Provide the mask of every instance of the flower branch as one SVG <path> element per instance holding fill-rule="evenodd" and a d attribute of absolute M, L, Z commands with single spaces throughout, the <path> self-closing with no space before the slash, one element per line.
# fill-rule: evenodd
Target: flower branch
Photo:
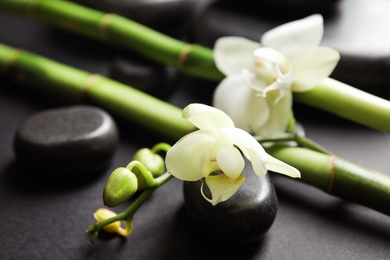
<path fill-rule="evenodd" d="M 254 137 L 258 142 L 264 145 L 271 143 L 278 143 L 291 142 L 289 141 L 295 142 L 297 146 L 304 147 L 311 150 L 322 153 L 327 154 L 332 154 L 327 149 L 312 140 L 309 139 L 305 137 L 295 133 L 286 133 L 281 136 L 282 137 L 267 138 L 263 138 L 255 136 Z"/>
<path fill-rule="evenodd" d="M 145 94 L 132 88 L 101 76 L 86 90 L 84 89 L 85 83 L 92 75 L 86 72 L 25 51 L 19 50 L 0 44 L 0 75 L 16 81 L 21 73 L 25 75 L 24 81 L 18 81 L 20 86 L 30 87 L 38 91 L 73 101 L 80 102 L 86 100 L 91 103 L 102 107 L 111 113 L 130 122 L 137 123 L 156 132 L 164 135 L 173 140 L 177 140 L 192 131 L 193 125 L 186 120 L 182 119 L 182 109 Z M 266 147 L 266 152 L 272 156 L 298 169 L 301 173 L 301 181 L 351 201 L 362 204 L 386 214 L 390 215 L 390 176 L 353 164 L 334 156 L 316 152 L 306 148 L 284 145 Z M 156 178 L 157 185 L 164 183 L 164 179 Z M 387 112 L 381 112 L 383 117 Z M 330 185 L 333 189 L 329 190 Z"/>
<path fill-rule="evenodd" d="M 144 148 L 138 151 L 131 162 L 124 168 L 118 168 L 112 172 L 104 188 L 103 196 L 104 204 L 110 207 L 115 207 L 128 200 L 138 191 L 141 192 L 126 210 L 119 214 L 105 208 L 101 208 L 96 211 L 94 215 L 97 222 L 86 229 L 87 232 L 93 232 L 91 238 L 91 242 L 95 243 L 101 230 L 118 234 L 123 236 L 127 236 L 132 232 L 133 226 L 132 220 L 136 212 L 151 195 L 154 191 L 163 185 L 173 177 L 170 173 L 166 172 L 162 174 L 159 172 L 152 173 L 147 166 L 152 166 L 152 172 L 155 166 L 157 153 L 162 151 L 166 153 L 171 146 L 165 143 L 159 143 L 151 149 Z M 160 166 L 156 168 L 164 168 L 164 164 L 163 160 L 157 160 Z M 140 172 L 137 177 L 133 171 L 138 168 Z M 140 185 L 142 180 L 146 180 L 146 186 Z M 121 221 L 125 222 L 125 228 L 121 228 Z M 141 158 L 142 162 L 133 159 Z M 148 151 L 151 153 L 144 153 Z"/>

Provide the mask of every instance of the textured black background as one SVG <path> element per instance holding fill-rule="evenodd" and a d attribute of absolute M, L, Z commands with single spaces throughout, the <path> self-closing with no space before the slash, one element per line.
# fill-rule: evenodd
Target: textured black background
<path fill-rule="evenodd" d="M 118 120 L 121 131 L 121 141 L 110 168 L 101 174 L 87 180 L 74 179 L 71 183 L 55 180 L 55 172 L 51 182 L 44 182 L 24 172 L 14 159 L 12 148 L 12 138 L 19 124 L 32 113 L 49 108 L 70 105 L 64 101 L 52 99 L 0 78 L 0 259 L 195 259 L 386 259 L 390 254 L 390 218 L 364 207 L 338 199 L 312 187 L 280 176 L 273 176 L 279 200 L 279 210 L 273 227 L 260 242 L 240 250 L 221 250 L 202 244 L 193 234 L 186 220 L 182 194 L 182 182 L 173 180 L 157 191 L 135 216 L 133 233 L 126 239 L 104 234 L 94 246 L 89 243 L 90 236 L 83 230 L 93 222 L 92 213 L 102 205 L 101 193 L 108 175 L 116 167 L 126 165 L 136 150 L 166 140 L 152 133 Z M 52 29 L 46 26 L 26 19 L 0 13 L 0 42 L 5 44 L 35 52 L 61 62 L 92 72 L 107 75 L 109 63 L 118 53 L 111 48 L 73 35 Z M 320 143 L 337 155 L 382 172 L 389 172 L 390 135 L 356 125 L 308 107 L 296 106 L 296 116 L 305 127 L 308 137 Z M 191 102 L 210 103 L 211 85 L 185 78 L 178 89 L 168 100 L 181 107 Z"/>

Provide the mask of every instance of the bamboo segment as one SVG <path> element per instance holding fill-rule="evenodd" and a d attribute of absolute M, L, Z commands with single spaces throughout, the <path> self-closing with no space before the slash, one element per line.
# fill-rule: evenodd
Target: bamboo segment
<path fill-rule="evenodd" d="M 347 118 L 352 119 L 356 122 L 385 132 L 390 132 L 390 102 L 382 98 L 372 95 L 330 78 L 326 78 L 317 86 L 313 89 L 306 92 L 294 93 L 294 100 L 296 100 L 338 115 Z"/>
<path fill-rule="evenodd" d="M 25 84 L 31 84 L 40 91 L 44 91 L 62 98 L 78 102 L 87 101 L 102 107 L 122 118 L 126 119 L 162 134 L 176 139 L 191 131 L 192 125 L 187 120 L 181 119 L 181 115 L 182 111 L 176 107 L 128 86 L 102 76 L 85 72 L 25 51 L 14 49 L 0 43 L 0 70 L 1 74 L 19 82 Z"/>
<path fill-rule="evenodd" d="M 115 14 L 108 14 L 85 7 L 72 2 L 60 0 L 0 0 L 0 10 L 6 11 L 39 20 L 49 25 L 57 27 L 101 41 L 108 43 L 114 46 L 134 51 L 160 63 L 173 66 L 188 74 L 210 80 L 220 81 L 224 77 L 215 66 L 212 50 L 199 45 L 186 43 L 160 33 L 140 24 Z M 321 109 L 358 123 L 386 132 L 390 132 L 390 102 L 361 91 L 332 79 L 326 79 L 313 89 L 309 91 L 300 93 L 294 93 L 295 100 Z"/>
<path fill-rule="evenodd" d="M 284 146 L 276 146 L 266 149 L 269 154 L 295 167 L 301 171 L 301 181 L 316 187 L 328 193 L 349 201 L 353 201 L 371 208 L 390 216 L 390 176 L 380 173 L 376 171 L 359 166 L 353 163 L 333 155 L 328 155 L 313 151 L 304 148 Z"/>
<path fill-rule="evenodd" d="M 181 109 L 130 87 L 104 77 L 73 68 L 31 53 L 16 49 L 0 44 L 0 75 L 14 79 L 28 86 L 32 86 L 41 91 L 46 92 L 72 100 L 81 102 L 86 99 L 91 102 L 130 122 L 136 123 L 176 140 L 190 132 L 192 126 L 188 121 L 181 118 Z M 339 197 L 365 205 L 390 216 L 390 176 L 361 167 L 334 156 L 320 153 L 305 148 L 286 146 L 274 146 L 266 149 L 269 154 L 295 167 L 301 171 L 302 176 L 300 180 Z"/>
<path fill-rule="evenodd" d="M 224 77 L 215 66 L 212 51 L 209 49 L 198 45 L 186 43 L 165 35 L 131 20 L 115 14 L 105 13 L 82 6 L 72 2 L 55 0 L 0 0 L 0 9 L 35 19 L 53 26 L 57 27 L 92 38 L 96 40 L 103 41 L 117 47 L 129 49 L 145 56 L 160 63 L 173 66 L 188 74 L 212 80 L 220 80 Z"/>

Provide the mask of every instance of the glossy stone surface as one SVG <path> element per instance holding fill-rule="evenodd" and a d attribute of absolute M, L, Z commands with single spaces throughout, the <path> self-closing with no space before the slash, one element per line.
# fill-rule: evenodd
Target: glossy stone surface
<path fill-rule="evenodd" d="M 274 1 L 275 6 L 271 6 L 267 0 L 263 8 L 253 8 L 254 1 L 244 0 L 247 4 L 227 0 L 215 2 L 195 12 L 192 24 L 192 41 L 211 47 L 219 37 L 232 35 L 245 37 L 255 41 L 259 41 L 263 33 L 281 24 L 308 16 L 314 13 L 320 13 L 324 16 L 324 37 L 321 45 L 333 48 L 340 52 L 341 60 L 331 76 L 336 79 L 374 94 L 384 97 L 390 97 L 390 91 L 388 87 L 388 76 L 390 72 L 390 64 L 389 60 L 390 54 L 390 34 L 386 33 L 390 22 L 390 2 L 386 0 L 374 0 L 370 1 L 358 0 L 329 1 L 326 8 L 317 7 L 316 12 L 306 9 L 297 12 L 301 5 L 310 0 L 293 1 L 283 0 Z M 281 2 L 290 2 L 289 4 Z"/>
<path fill-rule="evenodd" d="M 178 71 L 174 68 L 165 66 L 141 57 L 130 57 L 122 56 L 116 58 L 111 62 L 109 70 L 110 77 L 127 85 L 131 86 L 156 97 L 163 99 L 169 96 L 174 90 L 178 83 L 179 75 Z"/>
<path fill-rule="evenodd" d="M 244 173 L 246 179 L 236 193 L 228 200 L 213 206 L 207 201 L 203 197 L 200 192 L 201 181 L 195 182 L 185 182 L 183 188 L 184 192 L 185 204 L 188 215 L 189 222 L 193 228 L 194 233 L 198 235 L 200 241 L 204 241 L 207 245 L 228 248 L 234 248 L 246 246 L 260 239 L 269 229 L 272 225 L 276 216 L 278 203 L 274 187 L 269 174 L 264 177 L 258 177 L 253 171 L 251 167 L 246 167 Z"/>
<path fill-rule="evenodd" d="M 73 0 L 73 1 L 105 12 L 116 13 L 146 25 L 156 28 L 163 28 L 170 25 L 179 25 L 181 21 L 189 16 L 195 5 L 200 0 L 125 0 Z"/>
<path fill-rule="evenodd" d="M 27 118 L 19 127 L 14 137 L 14 152 L 17 159 L 28 171 L 39 175 L 50 176 L 50 178 L 75 176 L 80 174 L 85 175 L 99 171 L 108 165 L 116 149 L 119 138 L 116 125 L 111 116 L 104 111 L 98 108 L 90 106 L 71 106 L 60 108 L 52 109 L 36 113 Z"/>

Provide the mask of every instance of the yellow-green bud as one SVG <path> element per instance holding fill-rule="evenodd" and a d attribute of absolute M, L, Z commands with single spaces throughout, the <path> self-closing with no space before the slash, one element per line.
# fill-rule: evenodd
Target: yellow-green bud
<path fill-rule="evenodd" d="M 126 168 L 121 167 L 114 170 L 111 174 L 105 186 L 103 193 L 103 197 L 104 205 L 110 207 L 114 207 L 128 200 L 138 189 L 138 181 L 136 176 L 133 172 Z"/>
<path fill-rule="evenodd" d="M 142 148 L 134 155 L 133 160 L 139 161 L 140 162 L 152 173 L 153 177 L 157 177 L 163 174 L 165 169 L 164 159 L 158 154 L 153 153 L 150 149 L 146 148 Z M 141 173 L 136 167 L 133 171 L 136 175 L 138 179 L 138 185 L 139 189 L 143 189 L 147 187 L 145 179 Z"/>

